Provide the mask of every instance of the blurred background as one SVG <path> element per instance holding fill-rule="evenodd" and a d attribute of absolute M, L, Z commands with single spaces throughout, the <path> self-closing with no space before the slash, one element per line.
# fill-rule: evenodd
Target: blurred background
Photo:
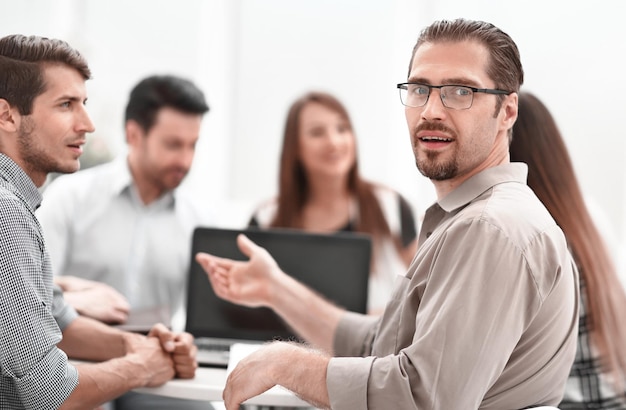
<path fill-rule="evenodd" d="M 89 111 L 96 126 L 82 163 L 86 167 L 124 152 L 123 112 L 130 89 L 145 75 L 171 73 L 188 77 L 202 88 L 212 109 L 205 120 L 193 168 L 184 185 L 217 214 L 222 227 L 241 227 L 246 223 L 254 205 L 276 193 L 279 150 L 286 111 L 293 99 L 309 89 L 328 91 L 339 97 L 348 106 L 357 134 L 361 171 L 367 178 L 390 185 L 407 197 L 420 213 L 436 199 L 430 183 L 415 168 L 402 108 L 395 85 L 405 80 L 411 51 L 420 29 L 437 19 L 462 17 L 490 21 L 511 35 L 520 48 L 526 76 L 525 88 L 540 97 L 554 113 L 570 150 L 584 193 L 616 256 L 621 258 L 626 229 L 626 146 L 623 119 L 626 114 L 625 51 L 626 28 L 622 3 L 611 0 L 588 2 L 529 0 L 523 2 L 448 0 L 19 0 L 0 0 L 0 36 L 15 33 L 40 35 L 64 39 L 87 56 L 94 78 L 88 82 Z"/>

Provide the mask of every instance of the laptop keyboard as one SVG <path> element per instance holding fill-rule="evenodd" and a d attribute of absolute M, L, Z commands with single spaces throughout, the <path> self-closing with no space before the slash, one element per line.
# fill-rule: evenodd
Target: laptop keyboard
<path fill-rule="evenodd" d="M 226 352 L 230 350 L 231 343 L 226 341 L 207 340 L 203 339 L 195 339 L 195 343 L 199 350 L 217 351 Z"/>
<path fill-rule="evenodd" d="M 214 366 L 226 368 L 230 357 L 230 348 L 233 342 L 225 340 L 216 340 L 212 339 L 196 338 L 195 343 L 198 349 L 196 357 L 199 365 L 204 366 L 214 367 Z"/>

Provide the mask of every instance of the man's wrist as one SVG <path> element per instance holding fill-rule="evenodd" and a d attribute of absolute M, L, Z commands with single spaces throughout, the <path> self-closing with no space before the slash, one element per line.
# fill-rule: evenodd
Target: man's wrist
<path fill-rule="evenodd" d="M 137 344 L 142 343 L 146 336 L 137 333 L 124 331 L 120 331 L 121 349 L 121 355 L 119 356 L 124 356 L 132 353 L 136 350 L 135 347 Z"/>
<path fill-rule="evenodd" d="M 279 313 L 282 311 L 284 306 L 288 306 L 291 307 L 293 299 L 297 297 L 297 292 L 298 286 L 302 286 L 299 282 L 291 276 L 279 270 L 274 276 L 274 280 L 270 281 L 270 285 L 268 288 L 268 307 Z"/>
<path fill-rule="evenodd" d="M 279 384 L 296 393 L 304 399 L 312 403 L 317 407 L 322 408 L 327 408 L 329 404 L 328 391 L 326 384 L 326 379 L 327 369 L 330 358 L 327 354 L 319 350 L 306 347 L 296 343 L 286 343 L 291 346 L 288 348 L 282 347 L 281 351 L 282 360 L 273 360 L 268 365 L 268 376 L 273 383 Z M 307 366 L 292 366 L 291 363 L 307 363 Z"/>
<path fill-rule="evenodd" d="M 111 360 L 113 366 L 125 379 L 124 383 L 128 389 L 132 389 L 147 386 L 150 380 L 149 376 L 146 372 L 142 357 L 138 354 L 134 353 L 130 353 L 122 357 Z"/>

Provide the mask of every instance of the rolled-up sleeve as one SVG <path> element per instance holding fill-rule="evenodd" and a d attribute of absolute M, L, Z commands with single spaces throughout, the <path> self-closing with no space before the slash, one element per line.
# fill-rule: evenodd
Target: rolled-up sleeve
<path fill-rule="evenodd" d="M 78 314 L 74 308 L 70 305 L 66 303 L 64 299 L 62 290 L 58 286 L 54 285 L 53 290 L 53 304 L 52 313 L 61 331 L 64 331 L 67 326 L 75 320 L 78 316 Z"/>
<path fill-rule="evenodd" d="M 335 356 L 356 356 L 360 357 L 370 355 L 372 342 L 380 319 L 378 317 L 359 314 L 351 312 L 346 312 L 341 319 L 334 337 L 334 352 Z"/>
<path fill-rule="evenodd" d="M 368 409 L 367 390 L 367 386 L 374 357 L 335 357 L 330 360 L 327 370 L 327 380 L 326 380 L 331 407 L 333 409 Z"/>
<path fill-rule="evenodd" d="M 13 374 L 12 379 L 21 401 L 25 408 L 32 409 L 49 409 L 59 407 L 67 398 L 78 384 L 78 373 L 75 367 L 67 362 L 67 356 L 59 349 L 53 349 L 29 370 L 30 371 L 19 377 Z"/>

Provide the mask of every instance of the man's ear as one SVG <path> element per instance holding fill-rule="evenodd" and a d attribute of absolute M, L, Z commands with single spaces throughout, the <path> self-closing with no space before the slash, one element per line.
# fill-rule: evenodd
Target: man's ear
<path fill-rule="evenodd" d="M 7 132 L 17 132 L 19 125 L 18 126 L 19 119 L 19 113 L 16 108 L 11 107 L 11 105 L 4 99 L 0 99 L 0 129 Z"/>
<path fill-rule="evenodd" d="M 504 104 L 505 117 L 504 118 L 505 124 L 507 129 L 512 128 L 517 118 L 518 114 L 518 93 L 512 93 L 506 97 Z"/>
<path fill-rule="evenodd" d="M 126 141 L 129 146 L 137 146 L 142 137 L 144 133 L 142 128 L 136 121 L 132 120 L 128 120 L 125 125 Z"/>

